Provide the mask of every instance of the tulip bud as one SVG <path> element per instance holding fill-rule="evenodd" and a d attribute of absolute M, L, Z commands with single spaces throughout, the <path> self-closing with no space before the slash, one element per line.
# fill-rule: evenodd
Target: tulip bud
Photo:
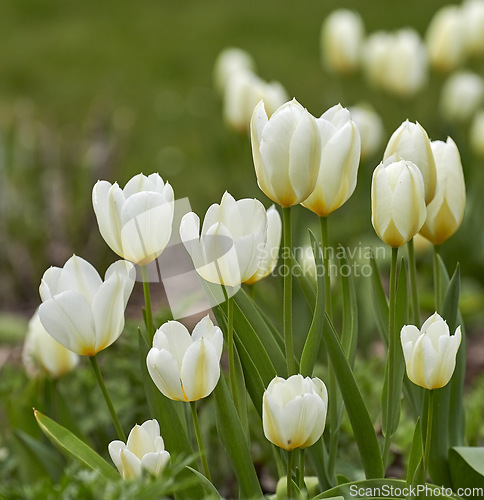
<path fill-rule="evenodd" d="M 214 83 L 217 91 L 222 95 L 224 94 L 226 85 L 228 81 L 235 73 L 242 72 L 253 72 L 255 69 L 255 64 L 251 55 L 247 52 L 238 48 L 230 47 L 221 51 L 216 60 L 214 66 Z"/>
<path fill-rule="evenodd" d="M 471 119 L 482 103 L 484 98 L 484 83 L 482 78 L 477 74 L 467 71 L 461 71 L 453 74 L 446 80 L 442 88 L 440 99 L 440 110 L 443 117 L 450 121 L 465 122 Z"/>
<path fill-rule="evenodd" d="M 180 236 L 182 241 L 191 257 L 197 272 L 206 280 L 212 283 L 235 287 L 250 279 L 258 269 L 267 237 L 267 213 L 262 203 L 255 199 L 244 199 L 236 201 L 229 193 L 225 191 L 220 204 L 212 204 L 207 211 L 200 234 L 200 220 L 196 214 L 191 212 L 183 217 L 180 226 Z"/>
<path fill-rule="evenodd" d="M 104 283 L 93 266 L 83 259 L 74 255 L 66 263 L 63 268 L 51 267 L 44 273 L 40 287 L 40 294 L 43 302 L 39 308 L 39 316 L 43 326 L 52 337 L 69 350 L 81 355 L 93 356 L 113 343 L 121 334 L 124 327 L 124 312 L 135 281 L 134 265 L 126 261 L 118 261 L 111 265 L 106 272 Z"/>
<path fill-rule="evenodd" d="M 78 355 L 67 349 L 48 334 L 41 322 L 37 310 L 30 320 L 28 325 L 28 329 L 23 348 L 22 355 L 23 362 L 28 374 L 34 377 L 40 374 L 47 374 L 53 377 L 59 377 L 71 371 L 78 363 L 79 359 Z"/>
<path fill-rule="evenodd" d="M 465 47 L 467 55 L 471 57 L 482 56 L 484 53 L 484 0 L 467 0 L 462 5 L 461 10 L 462 8 L 463 23 L 465 27 L 464 33 L 465 41 Z"/>
<path fill-rule="evenodd" d="M 360 156 L 360 137 L 358 129 L 352 120 L 349 111 L 338 104 L 325 112 L 317 121 L 321 138 L 321 158 L 318 178 L 314 189 L 310 196 L 301 204 L 320 216 L 327 216 L 345 203 L 353 193 L 356 186 L 358 168 Z"/>
<path fill-rule="evenodd" d="M 427 215 L 425 223 L 419 233 L 436 245 L 443 243 L 458 229 L 463 219 L 466 199 L 465 186 L 462 165 L 458 149 L 454 141 L 449 137 L 446 142 L 440 141 L 433 141 L 431 145 L 437 168 L 437 186 L 434 198 L 427 206 Z"/>
<path fill-rule="evenodd" d="M 327 17 L 322 26 L 320 40 L 323 63 L 330 72 L 344 74 L 352 73 L 358 68 L 360 61 L 360 54 L 365 30 L 362 18 L 358 12 L 345 9 L 339 9 L 334 11 Z"/>
<path fill-rule="evenodd" d="M 262 414 L 264 435 L 271 442 L 277 446 L 286 450 L 309 447 L 319 439 L 324 431 L 327 413 L 328 397 L 326 386 L 319 378 L 305 377 L 299 374 L 290 376 L 287 380 L 277 376 L 272 380 L 264 393 Z"/>
<path fill-rule="evenodd" d="M 461 340 L 461 326 L 457 328 L 454 335 L 450 335 L 449 328 L 447 324 L 438 313 L 434 313 L 431 317 L 426 320 L 420 330 L 414 325 L 404 326 L 401 331 L 401 342 L 406 365 L 407 374 L 410 380 L 415 384 L 430 390 L 444 387 L 450 380 L 454 371 L 456 362 L 456 356 Z"/>
<path fill-rule="evenodd" d="M 154 476 L 159 476 L 168 462 L 170 455 L 164 448 L 164 442 L 160 434 L 160 428 L 156 419 L 146 421 L 140 425 L 135 425 L 131 431 L 128 437 L 127 443 L 117 440 L 111 442 L 108 446 L 108 450 L 111 458 L 117 468 L 123 479 L 132 479 L 140 477 L 144 471 Z"/>
<path fill-rule="evenodd" d="M 156 332 L 153 341 L 153 346 L 148 353 L 146 362 L 149 373 L 157 388 L 168 398 L 178 401 L 195 401 L 208 396 L 214 389 L 220 377 L 220 362 L 223 346 L 223 335 L 219 327 L 214 326 L 208 315 L 195 326 L 191 336 L 185 326 L 176 321 L 169 321 L 161 326 Z"/>
<path fill-rule="evenodd" d="M 359 131 L 361 140 L 361 159 L 365 160 L 375 155 L 378 151 L 382 143 L 383 137 L 383 122 L 381 118 L 375 110 L 366 104 L 350 107 L 351 118 L 356 125 Z"/>
<path fill-rule="evenodd" d="M 377 234 L 383 242 L 394 248 L 398 248 L 406 243 L 418 233 L 425 221 L 426 213 L 423 178 L 419 169 L 410 161 L 398 161 L 392 162 L 392 157 L 385 162 L 382 162 L 375 170 L 373 174 L 371 195 L 372 213 L 372 224 Z"/>
<path fill-rule="evenodd" d="M 419 169 L 423 177 L 425 188 L 425 200 L 426 204 L 430 203 L 434 195 L 436 187 L 436 169 L 429 138 L 424 128 L 417 122 L 415 124 L 406 120 L 392 135 L 388 143 L 384 153 L 384 160 L 394 155 L 400 158 L 414 163 Z"/>
<path fill-rule="evenodd" d="M 273 201 L 284 207 L 288 207 L 298 204 L 306 199 L 314 189 L 318 173 L 321 154 L 320 136 L 316 119 L 294 99 L 280 106 L 269 119 L 262 100 L 255 108 L 251 122 L 251 137 L 253 157 L 258 184 L 262 191 Z"/>
<path fill-rule="evenodd" d="M 426 43 L 431 66 L 440 71 L 445 72 L 453 70 L 461 64 L 464 58 L 465 26 L 461 8 L 457 6 L 448 5 L 438 10 L 432 19 L 427 30 L 426 37 Z"/>
<path fill-rule="evenodd" d="M 470 145 L 474 153 L 475 154 L 481 157 L 484 157 L 484 111 L 477 112 L 472 121 L 469 133 L 470 135 L 469 139 Z"/>
<path fill-rule="evenodd" d="M 173 190 L 169 183 L 164 183 L 159 174 L 152 174 L 147 177 L 141 174 L 132 178 L 122 190 L 117 183 L 113 185 L 106 181 L 98 181 L 93 189 L 92 200 L 100 232 L 105 241 L 114 252 L 125 259 L 140 265 L 145 265 L 157 258 L 165 248 L 171 236 L 174 207 L 174 195 Z"/>
<path fill-rule="evenodd" d="M 250 285 L 269 275 L 274 269 L 278 260 L 282 229 L 282 222 L 279 213 L 273 204 L 267 211 L 267 227 L 266 242 L 261 244 L 262 256 L 257 270 L 249 279 L 244 282 Z"/>

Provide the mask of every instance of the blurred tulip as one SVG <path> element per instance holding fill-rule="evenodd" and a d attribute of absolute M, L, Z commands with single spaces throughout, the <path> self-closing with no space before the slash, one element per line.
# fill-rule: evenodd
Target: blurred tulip
<path fill-rule="evenodd" d="M 461 225 L 464 214 L 466 198 L 465 185 L 462 166 L 458 148 L 454 141 L 449 137 L 446 142 L 440 141 L 433 141 L 431 145 L 437 168 L 437 186 L 434 198 L 427 206 L 427 215 L 425 223 L 419 233 L 435 245 L 439 245 L 449 238 Z"/>
<path fill-rule="evenodd" d="M 267 237 L 267 213 L 262 203 L 255 199 L 243 199 L 236 201 L 229 193 L 225 191 L 220 204 L 212 204 L 207 211 L 200 234 L 200 218 L 192 211 L 183 217 L 180 226 L 180 236 L 182 241 L 191 257 L 197 272 L 206 280 L 212 283 L 235 287 L 251 278 L 258 269 L 263 255 L 263 251 Z"/>
<path fill-rule="evenodd" d="M 148 176 L 141 174 L 137 175 L 130 180 L 122 190 L 117 183 L 113 185 L 106 181 L 98 181 L 93 189 L 92 200 L 100 232 L 109 247 L 117 254 L 127 260 L 140 265 L 145 265 L 157 258 L 165 248 L 171 236 L 174 207 L 174 192 L 169 183 L 164 183 L 160 175 L 155 173 Z"/>
<path fill-rule="evenodd" d="M 245 281 L 249 285 L 258 281 L 269 275 L 274 269 L 278 261 L 280 244 L 281 242 L 282 224 L 281 217 L 273 204 L 267 211 L 267 230 L 266 241 L 262 249 L 262 257 L 257 270 L 249 279 Z"/>
<path fill-rule="evenodd" d="M 347 109 L 338 104 L 325 112 L 317 121 L 321 139 L 321 158 L 318 178 L 314 189 L 310 196 L 302 202 L 303 206 L 309 209 L 321 217 L 327 216 L 345 203 L 353 193 L 356 186 L 359 161 L 360 157 L 360 134 Z"/>
<path fill-rule="evenodd" d="M 265 437 L 275 445 L 288 451 L 297 448 L 306 448 L 315 443 L 321 436 L 325 427 L 328 403 L 328 396 L 325 384 L 318 378 L 303 377 L 301 374 L 290 376 L 287 380 L 276 376 L 269 384 L 263 396 L 263 428 Z"/>
<path fill-rule="evenodd" d="M 169 321 L 161 326 L 155 334 L 152 347 L 147 356 L 147 365 L 150 376 L 157 387 L 166 397 L 178 401 L 196 401 L 209 395 L 214 389 L 220 377 L 220 362 L 223 346 L 223 335 L 219 327 L 215 326 L 207 315 L 195 326 L 191 336 L 185 326 L 175 321 Z"/>
<path fill-rule="evenodd" d="M 237 72 L 253 72 L 255 69 L 255 63 L 251 55 L 246 51 L 239 48 L 229 47 L 220 52 L 215 61 L 213 74 L 215 86 L 220 95 L 224 94 L 226 85 L 229 79 Z"/>
<path fill-rule="evenodd" d="M 44 273 L 40 287 L 40 294 L 43 302 L 39 308 L 39 316 L 43 326 L 52 337 L 69 350 L 81 355 L 93 356 L 113 343 L 121 334 L 124 327 L 124 317 L 125 309 L 135 281 L 135 269 L 131 263 L 121 260 L 111 265 L 106 272 L 104 283 L 93 266 L 83 259 L 74 255 L 66 263 L 63 268 L 51 267 Z"/>
<path fill-rule="evenodd" d="M 263 99 L 269 116 L 288 99 L 287 93 L 283 86 L 278 82 L 273 82 L 267 83 L 251 72 L 245 71 L 237 71 L 229 79 L 225 87 L 224 100 L 224 117 L 227 124 L 233 129 L 240 132 L 245 132 L 249 130 L 251 119 L 255 106 Z"/>
<path fill-rule="evenodd" d="M 28 329 L 22 352 L 22 360 L 27 372 L 30 376 L 34 377 L 40 374 L 47 374 L 55 378 L 63 375 L 67 373 L 77 366 L 79 359 L 78 355 L 67 349 L 48 334 L 41 322 L 37 310 L 30 320 L 28 325 Z"/>
<path fill-rule="evenodd" d="M 324 21 L 321 29 L 320 42 L 323 64 L 330 71 L 334 73 L 346 74 L 355 72 L 360 64 L 361 48 L 365 33 L 363 21 L 359 13 L 355 11 L 344 9 L 339 9 L 332 12 Z"/>
<path fill-rule="evenodd" d="M 455 368 L 456 356 L 461 340 L 461 326 L 457 328 L 454 335 L 450 335 L 449 328 L 447 324 L 438 313 L 435 313 L 425 321 L 420 331 L 415 325 L 404 326 L 401 331 L 401 340 L 408 378 L 415 384 L 430 390 L 444 387 L 450 380 Z"/>
<path fill-rule="evenodd" d="M 482 111 L 477 112 L 472 121 L 469 133 L 470 135 L 469 140 L 473 153 L 479 156 L 484 157 L 484 110 L 480 110 Z"/>
<path fill-rule="evenodd" d="M 442 88 L 440 99 L 440 110 L 443 117 L 450 121 L 463 122 L 470 120 L 477 111 L 483 101 L 484 95 L 484 80 L 478 75 L 469 71 L 461 71 L 453 74 L 446 80 Z"/>
<path fill-rule="evenodd" d="M 365 104 L 350 107 L 351 118 L 356 125 L 359 131 L 361 140 L 361 159 L 365 160 L 375 155 L 378 151 L 382 143 L 383 137 L 383 122 L 379 114 L 371 107 Z"/>
<path fill-rule="evenodd" d="M 463 63 L 465 56 L 465 32 L 466 28 L 460 6 L 448 5 L 439 9 L 434 15 L 428 27 L 426 34 L 426 44 L 428 52 L 430 65 L 436 69 L 443 72 L 451 71 Z"/>
<path fill-rule="evenodd" d="M 393 248 L 397 248 L 405 244 L 418 233 L 425 221 L 426 213 L 424 194 L 424 185 L 422 175 L 419 169 L 410 161 L 394 161 L 390 158 L 378 166 L 373 173 L 371 194 L 372 216 L 372 223 L 375 230 L 380 239 Z"/>
<path fill-rule="evenodd" d="M 476 57 L 484 55 L 484 0 L 467 0 L 461 5 L 463 19 L 463 23 L 465 27 L 464 33 L 466 54 L 471 57 Z"/>
<path fill-rule="evenodd" d="M 298 204 L 306 199 L 314 189 L 318 174 L 321 155 L 320 135 L 316 119 L 294 99 L 280 106 L 269 119 L 262 100 L 255 108 L 251 122 L 251 137 L 253 157 L 258 184 L 262 191 L 273 201 L 283 207 L 288 207 Z"/>
<path fill-rule="evenodd" d="M 418 123 L 413 123 L 406 120 L 392 135 L 388 143 L 384 153 L 384 161 L 394 155 L 401 159 L 409 161 L 415 164 L 421 172 L 423 177 L 425 188 L 425 200 L 426 204 L 430 203 L 434 195 L 436 187 L 436 168 L 429 138 L 424 128 Z"/>
<path fill-rule="evenodd" d="M 130 432 L 126 443 L 119 440 L 112 441 L 108 446 L 108 450 L 111 458 L 117 468 L 123 479 L 134 479 L 140 477 L 144 471 L 154 476 L 159 476 L 168 462 L 170 455 L 164 448 L 164 442 L 160 434 L 160 428 L 156 419 L 146 421 L 140 425 L 135 425 Z"/>

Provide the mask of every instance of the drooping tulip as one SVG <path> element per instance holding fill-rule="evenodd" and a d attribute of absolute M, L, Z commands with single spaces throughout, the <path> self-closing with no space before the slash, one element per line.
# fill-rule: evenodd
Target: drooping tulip
<path fill-rule="evenodd" d="M 427 207 L 427 215 L 425 223 L 419 232 L 435 245 L 441 244 L 451 236 L 459 227 L 462 222 L 464 214 L 466 197 L 463 171 L 459 151 L 454 141 L 449 137 L 446 142 L 440 141 L 433 141 L 431 145 L 437 168 L 437 186 L 434 198 Z"/>
<path fill-rule="evenodd" d="M 314 190 L 307 199 L 301 204 L 323 218 L 327 216 L 345 203 L 352 194 L 356 186 L 359 161 L 360 157 L 360 135 L 358 129 L 352 119 L 349 111 L 339 104 L 332 107 L 320 116 L 317 122 L 321 138 L 321 158 L 318 177 Z"/>
<path fill-rule="evenodd" d="M 209 282 L 233 287 L 237 286 L 251 278 L 257 270 L 263 255 L 263 249 L 266 242 L 267 215 L 264 206 L 257 199 L 246 199 L 236 200 L 226 191 L 220 203 L 211 205 L 207 211 L 200 233 L 200 218 L 192 211 L 183 217 L 180 226 L 180 237 L 191 257 L 197 271 L 203 278 Z"/>
<path fill-rule="evenodd" d="M 298 374 L 285 379 L 276 376 L 269 384 L 263 396 L 263 407 L 262 412 L 264 436 L 275 445 L 288 451 L 297 448 L 305 448 L 314 444 L 321 436 L 325 427 L 328 403 L 328 396 L 326 386 L 320 379 L 307 377 Z"/>
<path fill-rule="evenodd" d="M 116 182 L 113 186 L 107 181 L 98 181 L 92 191 L 92 201 L 100 232 L 109 247 L 117 254 L 127 260 L 140 265 L 146 265 L 158 257 L 166 246 L 171 236 L 174 211 L 174 192 L 169 183 L 163 181 L 159 174 L 155 173 L 148 176 L 141 174 L 135 176 L 121 189 Z"/>
<path fill-rule="evenodd" d="M 460 345 L 462 335 L 460 325 L 456 330 L 454 335 L 450 335 L 448 325 L 438 313 L 435 313 L 425 321 L 420 330 L 415 325 L 405 325 L 401 331 L 401 342 L 406 365 L 407 375 L 413 383 L 430 390 L 443 387 L 449 382 L 455 369 L 456 355 Z"/>
<path fill-rule="evenodd" d="M 170 321 L 164 324 L 156 331 L 153 341 L 153 346 L 148 353 L 146 362 L 149 373 L 157 388 L 168 398 L 179 401 L 195 401 L 207 397 L 214 389 L 220 377 L 220 362 L 223 346 L 223 335 L 219 327 L 215 326 L 207 315 L 195 326 L 191 335 L 183 324 L 176 321 Z"/>
<path fill-rule="evenodd" d="M 135 270 L 131 263 L 121 260 L 114 263 L 107 269 L 104 282 L 93 266 L 83 259 L 74 255 L 66 263 L 63 268 L 51 267 L 44 273 L 40 287 L 40 294 L 43 302 L 39 308 L 39 316 L 43 326 L 52 337 L 69 350 L 81 355 L 93 356 L 113 343 L 121 334 L 124 327 L 124 317 L 125 309 L 135 281 Z"/>
<path fill-rule="evenodd" d="M 280 106 L 269 119 L 262 100 L 254 110 L 251 122 L 251 139 L 254 164 L 259 187 L 271 200 L 283 207 L 288 207 L 298 204 L 306 199 L 314 189 L 318 174 L 321 154 L 321 143 L 319 129 L 315 118 L 294 99 Z"/>
<path fill-rule="evenodd" d="M 422 175 L 416 165 L 409 161 L 394 161 L 390 158 L 378 166 L 373 173 L 371 193 L 372 217 L 372 223 L 375 230 L 380 239 L 393 248 L 397 248 L 405 244 L 418 233 L 425 221 L 426 215 L 426 210 L 424 194 L 424 185 Z"/>
<path fill-rule="evenodd" d="M 171 455 L 165 450 L 163 438 L 160 435 L 160 428 L 157 420 L 146 420 L 142 425 L 136 424 L 130 432 L 126 443 L 119 440 L 112 441 L 108 446 L 108 450 L 111 458 L 117 468 L 123 479 L 134 479 L 140 477 L 144 471 L 154 476 L 159 476 L 165 467 Z"/>

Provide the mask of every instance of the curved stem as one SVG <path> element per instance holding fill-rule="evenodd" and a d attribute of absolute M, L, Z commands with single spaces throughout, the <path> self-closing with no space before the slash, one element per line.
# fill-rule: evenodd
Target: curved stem
<path fill-rule="evenodd" d="M 148 277 L 147 266 L 141 266 L 141 271 L 142 275 L 144 296 L 145 304 L 145 313 L 146 327 L 148 335 L 146 339 L 149 346 L 150 346 L 154 335 L 154 331 L 152 309 L 151 301 L 150 286 Z"/>
<path fill-rule="evenodd" d="M 427 424 L 425 445 L 424 458 L 424 478 L 428 474 L 430 454 L 431 439 L 432 431 L 433 411 L 433 407 L 434 391 L 429 389 L 428 411 L 427 418 Z"/>
<path fill-rule="evenodd" d="M 96 355 L 89 357 L 92 366 L 96 376 L 97 380 L 102 392 L 110 413 L 112 419 L 119 438 L 121 441 L 126 442 L 126 437 L 123 431 L 119 420 L 114 409 L 112 402 L 104 382 L 99 366 L 97 362 Z"/>
<path fill-rule="evenodd" d="M 292 475 L 293 465 L 293 450 L 288 450 L 287 453 L 287 478 L 286 476 L 287 482 L 287 498 L 288 500 L 293 499 Z"/>
<path fill-rule="evenodd" d="M 291 207 L 283 207 L 283 228 L 284 244 L 283 253 L 284 267 L 283 265 L 284 273 L 283 279 L 284 297 L 283 314 L 284 332 L 285 350 L 288 376 L 295 374 L 294 351 L 292 325 L 292 274 L 293 274 L 291 253 L 292 251 L 291 212 Z"/>
<path fill-rule="evenodd" d="M 416 262 L 414 247 L 414 242 L 413 237 L 408 243 L 408 252 L 410 272 L 410 279 L 411 289 L 412 303 L 413 321 L 415 325 L 420 326 L 420 308 L 417 283 Z"/>
<path fill-rule="evenodd" d="M 202 439 L 197 410 L 195 401 L 191 401 L 190 406 L 194 428 L 198 447 L 200 454 L 201 461 L 204 474 L 209 481 L 211 481 L 211 477 L 209 469 L 206 455 Z"/>

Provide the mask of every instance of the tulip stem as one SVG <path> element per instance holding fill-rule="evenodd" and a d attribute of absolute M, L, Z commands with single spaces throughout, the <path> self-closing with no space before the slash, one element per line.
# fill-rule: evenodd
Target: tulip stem
<path fill-rule="evenodd" d="M 288 450 L 287 453 L 287 478 L 286 476 L 287 482 L 287 498 L 288 500 L 293 499 L 292 473 L 293 467 L 293 450 Z"/>
<path fill-rule="evenodd" d="M 145 315 L 146 327 L 148 334 L 147 338 L 148 340 L 148 346 L 150 346 L 154 335 L 154 331 L 152 310 L 150 289 L 150 285 L 149 281 L 148 276 L 147 266 L 141 266 L 141 271 L 142 275 L 144 296 L 145 304 Z"/>
<path fill-rule="evenodd" d="M 433 408 L 434 390 L 429 390 L 428 394 L 429 394 L 427 414 L 427 424 L 425 444 L 424 459 L 424 478 L 428 474 L 430 453 L 431 440 L 432 430 L 433 412 Z"/>
<path fill-rule="evenodd" d="M 190 406 L 195 433 L 198 447 L 200 454 L 201 462 L 205 477 L 211 482 L 211 477 L 206 456 L 205 449 L 203 444 L 201 432 L 196 405 L 196 401 L 191 401 Z"/>
<path fill-rule="evenodd" d="M 303 492 L 305 488 L 305 483 L 304 479 L 305 473 L 305 455 L 304 451 L 306 450 L 302 449 L 299 449 L 299 483 L 298 485 L 301 492 Z"/>
<path fill-rule="evenodd" d="M 291 255 L 292 251 L 291 211 L 291 207 L 283 207 L 283 228 L 284 246 L 283 250 L 284 272 L 283 278 L 284 298 L 283 315 L 284 333 L 285 349 L 288 377 L 296 373 L 294 358 L 293 333 L 292 330 L 292 281 L 293 267 Z"/>
<path fill-rule="evenodd" d="M 237 381 L 235 365 L 234 344 L 234 339 L 233 332 L 234 334 L 233 323 L 233 297 L 227 297 L 227 346 L 228 352 L 229 374 L 231 388 L 234 402 L 238 411 L 240 410 L 240 403 L 239 399 Z"/>
<path fill-rule="evenodd" d="M 434 272 L 434 288 L 435 312 L 441 312 L 442 301 L 441 284 L 441 277 L 439 261 L 440 249 L 439 245 L 434 245 L 433 274 Z"/>
<path fill-rule="evenodd" d="M 321 246 L 322 252 L 322 258 L 324 267 L 325 289 L 326 311 L 329 317 L 332 318 L 332 309 L 331 286 L 330 266 L 329 257 L 329 249 L 328 222 L 328 217 L 320 217 L 322 242 Z"/>
<path fill-rule="evenodd" d="M 115 428 L 119 438 L 121 441 L 126 442 L 126 438 L 119 420 L 114 409 L 113 405 L 105 384 L 100 370 L 97 361 L 96 355 L 89 357 L 92 366 L 98 382 L 109 410 Z"/>
<path fill-rule="evenodd" d="M 413 321 L 415 325 L 420 325 L 420 308 L 418 292 L 417 284 L 416 261 L 414 247 L 414 240 L 413 238 L 408 241 L 407 247 L 408 249 L 409 264 L 410 270 L 410 278 L 412 299 L 412 303 Z"/>

